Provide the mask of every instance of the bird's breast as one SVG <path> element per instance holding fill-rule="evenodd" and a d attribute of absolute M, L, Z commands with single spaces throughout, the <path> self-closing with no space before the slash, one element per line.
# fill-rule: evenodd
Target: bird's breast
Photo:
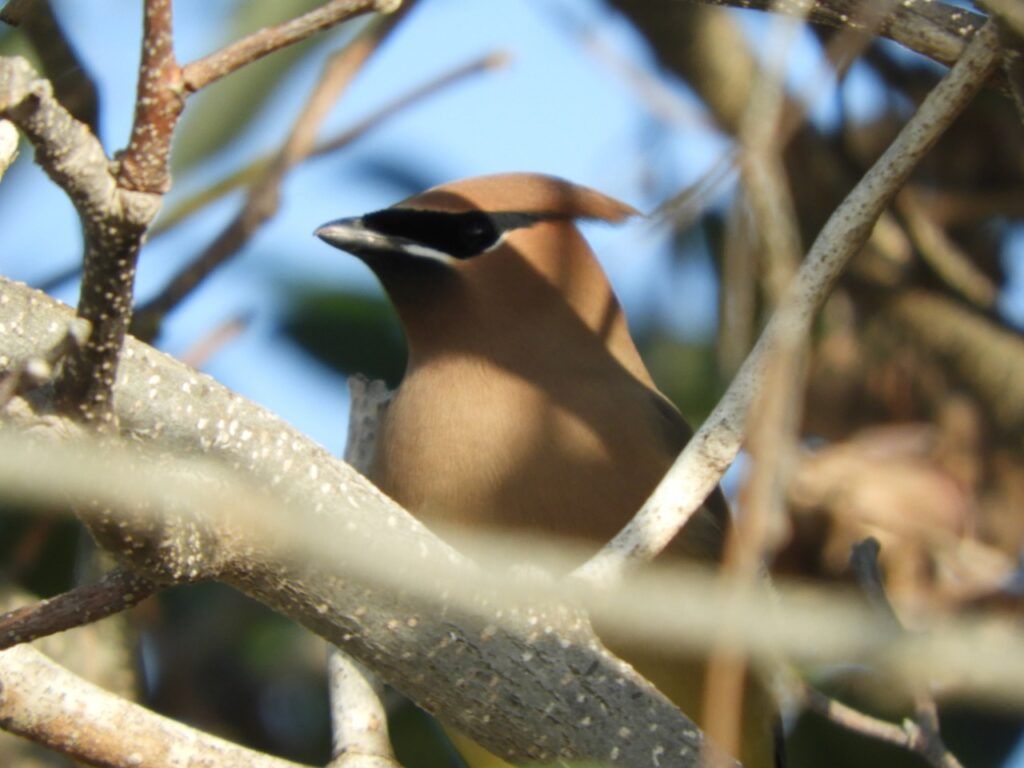
<path fill-rule="evenodd" d="M 431 362 L 410 372 L 387 411 L 370 476 L 381 489 L 429 525 L 433 521 L 465 526 L 485 525 L 603 541 L 611 537 L 635 513 L 668 466 L 676 451 L 659 434 L 650 393 L 628 376 L 613 381 L 582 371 L 560 371 L 539 381 L 523 378 L 483 358 L 456 358 Z"/>

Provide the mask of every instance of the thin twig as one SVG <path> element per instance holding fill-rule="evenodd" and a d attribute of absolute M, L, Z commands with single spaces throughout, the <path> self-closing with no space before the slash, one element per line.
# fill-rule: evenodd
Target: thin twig
<path fill-rule="evenodd" d="M 493 71 L 507 66 L 511 59 L 511 54 L 505 51 L 496 51 L 457 67 L 397 98 L 364 118 L 351 127 L 319 143 L 309 157 L 320 157 L 334 152 L 350 144 L 376 127 L 385 120 L 411 107 L 417 103 L 471 76 L 488 71 Z"/>
<path fill-rule="evenodd" d="M 966 223 L 971 224 L 991 217 L 1024 218 L 1024 190 L 1014 188 L 998 190 L 978 189 L 963 190 L 911 184 L 907 187 L 915 196 L 919 196 L 933 218 L 940 226 L 948 227 Z"/>
<path fill-rule="evenodd" d="M 581 578 L 599 581 L 618 578 L 628 562 L 648 560 L 659 554 L 709 494 L 738 451 L 745 434 L 747 412 L 760 391 L 768 354 L 780 336 L 802 338 L 844 267 L 866 241 L 878 216 L 910 175 L 911 171 L 996 68 L 998 61 L 995 29 L 989 24 L 972 40 L 963 56 L 928 96 L 894 141 L 830 217 L 804 261 L 790 289 L 726 393 L 640 511 L 617 536 L 577 572 Z"/>
<path fill-rule="evenodd" d="M 287 172 L 314 150 L 316 133 L 331 108 L 379 45 L 396 25 L 402 16 L 399 11 L 367 27 L 363 34 L 328 60 L 320 79 L 295 122 L 286 140 L 257 183 L 251 188 L 240 211 L 201 253 L 172 279 L 156 297 L 140 309 L 133 331 L 136 336 L 146 339 L 154 336 L 163 317 L 193 291 L 209 275 L 243 247 L 261 226 L 278 211 L 280 200 L 280 189 Z"/>
<path fill-rule="evenodd" d="M 392 13 L 400 7 L 402 0 L 333 0 L 307 13 L 283 23 L 263 29 L 183 67 L 183 85 L 188 92 L 195 92 L 260 58 L 354 17 L 371 12 Z"/>
<path fill-rule="evenodd" d="M 706 208 L 715 195 L 719 193 L 735 172 L 738 160 L 738 152 L 731 150 L 720 155 L 707 171 L 700 176 L 697 180 L 663 203 L 651 215 L 652 221 L 665 220 L 671 221 L 673 229 L 681 231 L 692 225 Z"/>
<path fill-rule="evenodd" d="M 219 325 L 186 351 L 180 358 L 184 363 L 198 370 L 203 368 L 209 360 L 225 346 L 239 336 L 251 322 L 253 316 L 249 313 L 244 313 L 233 317 L 226 322 Z"/>
<path fill-rule="evenodd" d="M 824 58 L 833 70 L 835 80 L 841 82 L 855 61 L 871 44 L 885 17 L 886 0 L 865 0 L 857 5 L 850 26 L 842 29 L 825 43 Z M 785 148 L 804 122 L 817 94 L 832 78 L 824 73 L 811 87 L 807 98 L 789 100 L 779 125 L 777 140 L 780 147 Z"/>
<path fill-rule="evenodd" d="M 915 692 L 915 719 L 905 721 L 900 727 L 859 712 L 828 697 L 803 683 L 800 694 L 806 705 L 844 727 L 878 739 L 891 742 L 918 754 L 935 768 L 962 768 L 961 764 L 945 745 L 941 736 L 937 706 L 930 692 L 924 687 Z M 900 634 L 904 629 L 887 595 L 878 559 L 880 546 L 877 540 L 869 537 L 853 546 L 850 558 L 851 568 L 873 611 L 884 621 L 893 625 Z"/>
<path fill-rule="evenodd" d="M 883 617 L 895 626 L 902 627 L 886 593 L 884 582 L 878 563 L 880 544 L 876 539 L 870 537 L 857 543 L 852 547 L 850 557 L 850 568 L 857 580 L 859 586 L 871 607 L 877 615 Z"/>
<path fill-rule="evenodd" d="M 311 153 L 302 162 L 332 153 L 354 142 L 388 119 L 432 95 L 473 75 L 505 66 L 511 56 L 504 52 L 497 52 L 474 60 L 423 84 L 395 99 L 341 132 L 318 143 Z M 149 234 L 150 241 L 159 236 L 234 190 L 258 181 L 273 161 L 273 154 L 256 159 L 246 166 L 215 182 L 205 189 L 176 205 L 161 216 Z"/>
<path fill-rule="evenodd" d="M 0 616 L 0 650 L 76 627 L 91 623 L 131 608 L 157 592 L 160 587 L 145 577 L 130 571 L 116 569 L 105 575 L 98 583 L 81 586 L 46 600 L 10 611 Z"/>
<path fill-rule="evenodd" d="M 537 10 L 547 15 L 553 22 L 578 41 L 579 45 L 599 63 L 616 74 L 655 118 L 668 124 L 684 128 L 698 126 L 714 130 L 713 124 L 705 111 L 687 101 L 657 73 L 620 54 L 613 46 L 608 45 L 597 31 L 595 24 L 584 21 L 561 4 L 542 1 L 534 4 Z"/>
<path fill-rule="evenodd" d="M 891 723 L 853 708 L 805 684 L 801 684 L 795 692 L 804 706 L 846 729 L 868 737 L 904 748 L 919 755 L 935 768 L 964 768 L 955 756 L 943 747 L 940 754 L 935 753 L 932 738 L 917 721 L 907 720 L 900 724 Z"/>
<path fill-rule="evenodd" d="M 722 250 L 719 286 L 718 328 L 715 346 L 719 373 L 727 378 L 734 375 L 752 346 L 755 335 L 755 318 L 757 311 L 755 234 L 751 212 L 740 188 L 727 214 Z"/>
<path fill-rule="evenodd" d="M 996 431 L 1007 439 L 1009 445 L 1021 446 L 1024 441 L 1024 390 L 1019 386 L 1024 377 L 1024 340 L 1020 333 L 996 323 L 950 298 L 926 289 L 906 289 L 891 298 L 885 307 L 886 317 L 896 323 L 930 354 L 943 361 L 944 366 L 966 387 L 985 403 Z"/>
<path fill-rule="evenodd" d="M 928 263 L 943 282 L 970 302 L 984 309 L 992 309 L 999 290 L 992 280 L 973 264 L 970 258 L 946 233 L 933 217 L 927 206 L 907 188 L 896 197 L 896 205 L 905 220 L 908 232 L 922 258 Z"/>
<path fill-rule="evenodd" d="M 184 105 L 184 95 L 181 82 L 181 70 L 175 58 L 171 0 L 146 0 L 144 14 L 144 27 L 142 51 L 133 126 L 129 142 L 119 159 L 118 184 L 120 188 L 164 194 L 170 187 L 169 163 L 171 139 Z"/>

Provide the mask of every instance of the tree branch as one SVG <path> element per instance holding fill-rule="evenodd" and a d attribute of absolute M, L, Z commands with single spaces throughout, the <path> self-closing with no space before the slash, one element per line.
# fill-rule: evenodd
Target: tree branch
<path fill-rule="evenodd" d="M 259 179 L 250 189 L 240 211 L 200 254 L 173 277 L 160 293 L 140 310 L 133 330 L 136 336 L 146 339 L 153 338 L 163 317 L 200 285 L 202 281 L 244 246 L 261 226 L 277 212 L 280 202 L 280 189 L 288 171 L 314 150 L 316 132 L 329 111 L 369 58 L 400 20 L 402 14 L 398 12 L 370 26 L 350 44 L 329 59 L 320 79 L 295 122 L 287 138 Z"/>
<path fill-rule="evenodd" d="M 377 675 L 337 647 L 332 647 L 329 654 L 328 669 L 328 685 L 331 703 L 333 744 L 330 768 L 400 768 L 391 746 L 383 700 L 384 687 Z M 349 378 L 350 410 L 344 460 L 361 473 L 366 475 L 376 442 L 380 418 L 392 395 L 382 381 L 369 381 L 361 376 L 353 376 Z"/>
<path fill-rule="evenodd" d="M 60 408 L 84 421 L 107 431 L 114 430 L 113 387 L 117 374 L 121 350 L 131 317 L 137 259 L 147 228 L 155 216 L 169 183 L 168 161 L 172 132 L 183 107 L 176 85 L 180 74 L 173 53 L 171 0 L 146 0 L 141 60 L 135 119 L 130 142 L 116 176 L 109 179 L 111 187 L 103 210 L 79 210 L 85 237 L 83 275 L 77 314 L 92 323 L 92 334 L 78 354 L 68 360 L 57 382 Z"/>
<path fill-rule="evenodd" d="M 652 559 L 667 545 L 712 490 L 737 453 L 744 438 L 748 409 L 760 392 L 766 359 L 779 337 L 803 338 L 814 316 L 847 263 L 864 245 L 877 219 L 919 161 L 980 88 L 999 63 L 995 29 L 988 24 L 975 37 L 946 77 L 935 87 L 889 147 L 834 212 L 820 232 L 794 280 L 758 342 L 718 405 L 688 444 L 639 513 L 602 551 L 577 571 L 579 577 L 597 582 L 618 578 L 629 561 Z"/>
<path fill-rule="evenodd" d="M 144 14 L 144 32 L 133 127 L 128 145 L 119 159 L 118 184 L 119 188 L 162 194 L 170 189 L 169 163 L 171 139 L 184 105 L 181 71 L 175 59 L 171 0 L 146 0 Z"/>
<path fill-rule="evenodd" d="M 991 13 L 1002 18 L 1009 27 L 1019 36 L 1024 37 L 1024 7 L 1013 0 L 981 0 L 978 4 Z"/>
<path fill-rule="evenodd" d="M 932 0 L 904 2 L 893 0 L 875 0 L 875 4 L 889 12 L 878 16 L 873 15 L 869 26 L 860 21 L 863 14 L 862 0 L 795 0 L 791 3 L 772 0 L 687 0 L 695 3 L 779 12 L 798 16 L 810 22 L 842 29 L 861 29 L 872 34 L 878 34 L 949 67 L 961 56 L 967 44 L 986 22 L 986 17 L 960 7 Z"/>
<path fill-rule="evenodd" d="M 220 768 L 302 768 L 298 764 L 247 749 L 165 718 L 106 691 L 74 675 L 28 645 L 0 652 L 0 721 L 5 729 L 76 759 L 105 768 L 179 768 L 183 765 L 214 765 Z"/>
<path fill-rule="evenodd" d="M 391 117 L 440 91 L 476 74 L 500 68 L 508 62 L 509 54 L 498 52 L 471 61 L 417 87 L 379 108 L 352 126 L 318 143 L 309 155 L 300 162 L 329 154 L 349 145 Z M 204 189 L 162 213 L 156 224 L 149 233 L 150 241 L 184 221 L 208 205 L 221 199 L 233 190 L 259 182 L 274 159 L 274 155 L 267 155 L 256 159 L 244 167 L 220 179 Z"/>
<path fill-rule="evenodd" d="M 116 371 L 117 354 L 124 334 L 126 312 L 130 306 L 130 286 L 134 276 L 134 259 L 145 228 L 154 215 L 160 200 L 154 196 L 118 190 L 99 141 L 54 99 L 49 82 L 40 78 L 22 58 L 0 58 L 0 115 L 15 123 L 36 147 L 35 160 L 67 194 L 79 212 L 86 236 L 86 268 L 79 314 L 93 325 L 93 333 L 79 356 L 66 367 L 61 399 L 87 421 L 103 425 L 111 418 L 109 397 Z"/>
<path fill-rule="evenodd" d="M 332 648 L 329 659 L 329 687 L 331 699 L 333 742 L 332 759 L 327 768 L 401 768 L 395 757 L 390 744 L 386 712 L 382 703 L 383 685 L 375 675 L 339 649 Z"/>
<path fill-rule="evenodd" d="M 762 583 L 764 570 L 785 541 L 789 526 L 784 497 L 797 445 L 806 360 L 806 342 L 802 335 L 780 335 L 765 364 L 760 395 L 753 404 L 748 446 L 753 462 L 740 494 L 740 513 L 728 530 L 721 578 L 739 590 Z M 769 41 L 770 58 L 753 85 L 752 96 L 739 126 L 742 203 L 749 202 L 758 237 L 767 292 L 776 310 L 799 264 L 802 248 L 792 194 L 782 159 L 785 138 L 782 131 L 787 102 L 784 85 L 785 52 L 790 49 L 796 26 L 790 19 L 775 18 Z M 722 633 L 708 664 L 704 693 L 704 725 L 709 737 L 729 751 L 738 752 L 744 732 L 750 733 L 759 725 L 744 721 L 744 699 L 748 694 L 749 663 L 728 634 Z"/>
<path fill-rule="evenodd" d="M 799 693 L 805 704 L 813 710 L 850 730 L 903 747 L 919 755 L 935 768 L 964 768 L 945 745 L 941 737 L 937 708 L 933 697 L 922 687 L 915 696 L 916 716 L 914 720 L 906 720 L 900 727 L 857 711 L 803 684 Z M 880 545 L 873 537 L 854 544 L 850 559 L 850 565 L 874 612 L 883 620 L 903 632 L 903 626 L 887 596 L 878 561 Z"/>
<path fill-rule="evenodd" d="M 89 126 L 93 134 L 98 134 L 99 100 L 98 90 L 85 64 L 77 54 L 60 25 L 49 0 L 28 0 L 28 2 L 8 2 L 0 12 L 0 21 L 22 29 L 39 59 L 48 78 L 53 82 L 57 100 L 68 109 L 75 118 Z"/>
<path fill-rule="evenodd" d="M 156 584 L 137 574 L 119 569 L 114 569 L 95 584 L 81 586 L 50 599 L 10 611 L 0 616 L 0 650 L 99 620 L 132 607 L 154 594 L 159 588 Z"/>
<path fill-rule="evenodd" d="M 549 592 L 538 608 L 525 598 L 515 601 L 352 470 L 282 422 L 186 366 L 128 338 L 115 401 L 120 428 L 134 445 L 159 445 L 162 457 L 140 463 L 112 444 L 105 453 L 90 449 L 59 465 L 48 459 L 45 471 L 50 478 L 58 465 L 61 483 L 86 483 L 71 494 L 96 501 L 91 510 L 122 510 L 114 519 L 133 534 L 132 544 L 117 551 L 122 563 L 163 584 L 218 578 L 301 623 L 376 671 L 424 708 L 451 723 L 493 751 L 514 761 L 605 759 L 615 749 L 624 763 L 644 761 L 657 746 L 671 755 L 690 755 L 679 764 L 695 768 L 701 742 L 698 728 L 644 680 L 602 648 L 579 611 L 556 603 Z M 0 322 L 13 331 L 0 337 L 5 360 L 14 365 L 51 341 L 61 315 L 50 298 L 0 278 Z M 0 467 L 5 491 L 54 490 L 55 482 L 41 483 L 20 463 L 12 485 L 9 460 Z M 26 437 L 18 436 L 18 456 L 43 470 Z M 446 604 L 460 584 L 473 590 L 467 602 Z M 180 468 L 161 485 L 153 479 L 162 466 Z M 100 472 L 96 461 L 118 465 L 116 476 Z M 359 569 L 383 567 L 387 572 L 369 580 Z M 319 555 L 297 549 L 297 537 Z M 182 457 L 206 457 L 200 464 Z"/>
<path fill-rule="evenodd" d="M 616 642 L 635 641 L 671 654 L 682 646 L 706 648 L 723 628 L 759 658 L 781 651 L 806 664 L 836 659 L 874 664 L 892 671 L 894 680 L 954 682 L 993 700 L 1018 700 L 1024 688 L 1024 641 L 1018 629 L 992 622 L 942 620 L 936 633 L 893 638 L 892 627 L 834 590 L 819 596 L 778 585 L 782 610 L 767 604 L 759 590 L 731 604 L 716 579 L 670 566 L 632 575 L 628 588 L 601 590 L 498 576 L 521 555 L 507 536 L 472 543 L 488 562 L 488 570 L 476 570 L 353 471 L 277 418 L 167 356 L 129 338 L 115 400 L 126 442 L 101 449 L 86 433 L 42 448 L 24 433 L 0 430 L 0 489 L 7 498 L 43 503 L 70 498 L 95 498 L 147 535 L 121 557 L 158 582 L 219 577 L 341 647 L 418 703 L 496 753 L 517 760 L 570 759 L 608 761 L 613 751 L 621 765 L 646 764 L 656 747 L 668 758 L 690 750 L 673 765 L 695 766 L 699 734 L 680 712 L 598 644 L 579 611 L 564 604 L 583 605 Z M 48 296 L 0 279 L 0 320 L 9 331 L 0 337 L 0 368 L 15 366 L 55 342 L 69 314 Z M 528 541 L 530 560 L 548 563 L 551 544 Z M 558 545 L 558 569 L 580 557 Z"/>
<path fill-rule="evenodd" d="M 402 0 L 332 0 L 305 14 L 281 24 L 263 29 L 224 48 L 186 65 L 183 69 L 183 81 L 185 89 L 191 93 L 199 90 L 244 66 L 277 50 L 305 39 L 318 32 L 357 16 L 371 12 L 392 13 L 400 8 Z"/>
<path fill-rule="evenodd" d="M 833 722 L 851 731 L 904 748 L 919 755 L 935 768 L 963 768 L 960 762 L 943 746 L 938 755 L 930 738 L 918 723 L 908 720 L 900 725 L 882 720 L 853 708 L 803 683 L 797 692 L 803 705 Z"/>
<path fill-rule="evenodd" d="M 35 148 L 35 160 L 55 183 L 64 190 L 84 220 L 101 219 L 112 216 L 116 192 L 115 181 L 108 168 L 108 162 L 100 143 L 84 124 L 77 121 L 54 97 L 51 83 L 37 74 L 25 59 L 18 57 L 0 57 L 0 114 L 8 119 L 22 131 Z"/>
<path fill-rule="evenodd" d="M 1024 395 L 1019 384 L 1024 376 L 1024 342 L 1019 333 L 1002 327 L 942 295 L 921 289 L 903 291 L 889 301 L 885 308 L 888 317 L 908 332 L 921 346 L 946 363 L 957 380 L 973 391 L 989 412 L 997 429 L 1019 448 L 1024 445 Z"/>
<path fill-rule="evenodd" d="M 905 220 L 908 233 L 922 258 L 945 284 L 968 301 L 984 309 L 991 309 L 995 304 L 998 294 L 998 289 L 993 280 L 974 264 L 968 256 L 935 219 L 926 204 L 909 189 L 904 189 L 896 197 L 896 207 Z"/>
<path fill-rule="evenodd" d="M 1002 48 L 1002 56 L 1003 72 L 1009 85 L 1009 89 L 1020 119 L 1024 123 L 1024 6 L 1013 0 L 980 0 L 979 5 L 991 13 L 998 26 Z"/>

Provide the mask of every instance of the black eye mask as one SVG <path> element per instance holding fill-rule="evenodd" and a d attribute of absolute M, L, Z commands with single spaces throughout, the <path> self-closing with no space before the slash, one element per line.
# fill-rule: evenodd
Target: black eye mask
<path fill-rule="evenodd" d="M 400 208 L 389 208 L 362 216 L 362 222 L 366 228 L 384 235 L 402 238 L 458 259 L 466 259 L 482 253 L 495 246 L 504 234 L 513 229 L 530 226 L 540 220 L 540 216 L 523 213 L 487 213 L 476 211 L 460 213 L 452 213 Z"/>

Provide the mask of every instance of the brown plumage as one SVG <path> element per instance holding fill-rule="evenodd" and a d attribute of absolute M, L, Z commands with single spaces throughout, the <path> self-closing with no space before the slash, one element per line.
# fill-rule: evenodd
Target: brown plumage
<path fill-rule="evenodd" d="M 613 536 L 640 507 L 692 434 L 678 412 L 657 390 L 632 341 L 623 312 L 600 265 L 573 222 L 582 218 L 616 222 L 636 214 L 635 209 L 597 192 L 555 178 L 531 174 L 509 174 L 464 180 L 428 190 L 375 214 L 329 223 L 316 232 L 321 238 L 360 257 L 377 275 L 397 310 L 410 347 L 406 375 L 384 418 L 369 477 L 386 493 L 424 521 L 524 530 L 575 537 L 601 544 Z M 671 554 L 717 560 L 729 520 L 725 502 L 717 492 L 676 538 Z M 668 681 L 661 687 L 691 715 L 699 700 L 700 676 L 689 666 L 663 676 L 665 661 L 650 665 L 640 662 L 641 670 Z M 744 754 L 751 766 L 770 766 L 771 759 Z"/>

